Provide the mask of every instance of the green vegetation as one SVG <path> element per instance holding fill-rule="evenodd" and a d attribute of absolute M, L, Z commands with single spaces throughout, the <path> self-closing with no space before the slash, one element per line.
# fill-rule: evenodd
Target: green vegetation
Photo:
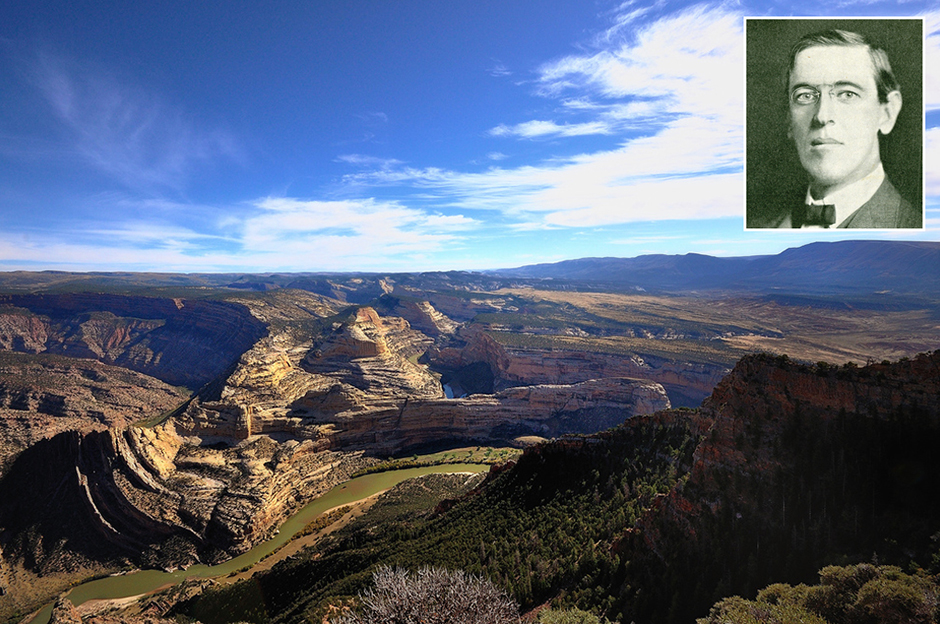
<path fill-rule="evenodd" d="M 399 458 L 392 458 L 377 464 L 361 469 L 352 475 L 353 477 L 399 469 L 452 464 L 471 464 L 492 465 L 504 463 L 518 458 L 522 453 L 522 449 L 508 448 L 501 448 L 477 446 L 473 447 L 453 449 L 430 454 Z"/>
<path fill-rule="evenodd" d="M 769 586 L 758 593 L 756 600 L 746 600 L 737 596 L 724 599 L 713 607 L 708 617 L 696 620 L 700 624 L 932 624 L 940 619 L 940 576 L 929 576 L 922 569 L 907 575 L 899 567 L 861 564 L 846 567 L 828 566 L 819 572 L 820 582 L 814 586 L 778 584 Z"/>
<path fill-rule="evenodd" d="M 547 609 L 540 612 L 537 620 L 539 624 L 611 624 L 609 620 L 597 616 L 592 613 L 575 608 L 564 610 L 557 610 Z"/>
<path fill-rule="evenodd" d="M 337 521 L 350 511 L 351 507 L 347 505 L 330 511 L 318 517 L 306 525 L 302 530 L 291 537 L 291 541 L 310 535 L 314 534 L 328 527 Z"/>
<path fill-rule="evenodd" d="M 425 515 L 385 513 L 377 517 L 369 514 L 333 536 L 315 550 L 276 565 L 269 573 L 257 574 L 249 585 L 242 582 L 201 597 L 190 614 L 207 624 L 224 621 L 208 614 L 224 605 L 252 604 L 248 594 L 261 591 L 266 609 L 264 616 L 250 610 L 227 614 L 251 622 L 318 622 L 330 605 L 341 603 L 365 590 L 373 572 L 382 564 L 409 570 L 435 566 L 482 576 L 510 594 L 526 609 L 557 596 L 560 606 L 608 611 L 618 600 L 608 590 L 623 573 L 627 562 L 621 559 L 616 543 L 655 500 L 682 480 L 690 467 L 697 440 L 684 425 L 663 425 L 637 422 L 595 438 L 572 438 L 527 450 L 512 469 L 491 474 L 485 487 L 477 494 L 436 506 L 439 511 Z"/>

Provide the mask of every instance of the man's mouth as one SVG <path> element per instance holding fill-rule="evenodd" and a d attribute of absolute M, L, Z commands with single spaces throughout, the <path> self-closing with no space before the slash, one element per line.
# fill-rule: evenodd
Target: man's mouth
<path fill-rule="evenodd" d="M 835 139 L 830 138 L 826 137 L 819 137 L 811 140 L 811 146 L 815 147 L 819 146 L 830 145 L 841 145 L 841 142 Z"/>

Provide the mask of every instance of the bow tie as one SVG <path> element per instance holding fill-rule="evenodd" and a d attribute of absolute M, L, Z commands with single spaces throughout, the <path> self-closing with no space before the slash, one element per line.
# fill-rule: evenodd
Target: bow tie
<path fill-rule="evenodd" d="M 792 216 L 792 224 L 794 228 L 799 228 L 805 225 L 811 225 L 827 227 L 835 223 L 835 205 L 818 205 L 806 204 L 793 209 Z"/>

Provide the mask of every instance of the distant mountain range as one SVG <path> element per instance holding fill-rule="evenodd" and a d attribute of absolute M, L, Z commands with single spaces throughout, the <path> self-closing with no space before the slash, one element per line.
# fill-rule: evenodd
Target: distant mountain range
<path fill-rule="evenodd" d="M 507 286 L 530 285 L 546 288 L 581 290 L 647 291 L 652 293 L 737 292 L 799 296 L 857 298 L 878 294 L 933 299 L 940 297 L 940 242 L 884 241 L 853 240 L 836 242 L 816 242 L 771 255 L 736 257 L 717 257 L 693 253 L 682 255 L 645 255 L 632 258 L 587 258 L 489 271 L 441 271 L 402 273 L 268 273 L 188 274 L 109 272 L 90 273 L 46 272 L 0 272 L 0 292 L 105 292 L 179 296 L 207 296 L 210 290 L 264 291 L 289 288 L 309 291 L 352 303 L 366 303 L 398 287 L 411 293 L 453 291 L 492 291 Z"/>
<path fill-rule="evenodd" d="M 646 255 L 633 258 L 588 258 L 488 272 L 494 276 L 572 282 L 584 282 L 620 289 L 631 288 L 655 291 L 753 290 L 813 294 L 846 294 L 877 293 L 933 295 L 940 294 L 940 242 L 868 241 L 814 242 L 773 255 L 738 257 L 716 257 L 692 253 L 681 255 Z"/>

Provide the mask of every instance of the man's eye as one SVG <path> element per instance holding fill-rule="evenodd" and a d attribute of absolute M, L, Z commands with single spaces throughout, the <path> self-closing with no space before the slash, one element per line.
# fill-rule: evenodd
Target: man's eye
<path fill-rule="evenodd" d="M 793 101 L 797 104 L 812 104 L 817 100 L 817 96 L 815 91 L 807 90 L 797 91 L 793 93 Z"/>
<path fill-rule="evenodd" d="M 852 90 L 844 89 L 836 92 L 836 99 L 841 102 L 850 102 L 860 98 L 860 94 Z"/>

